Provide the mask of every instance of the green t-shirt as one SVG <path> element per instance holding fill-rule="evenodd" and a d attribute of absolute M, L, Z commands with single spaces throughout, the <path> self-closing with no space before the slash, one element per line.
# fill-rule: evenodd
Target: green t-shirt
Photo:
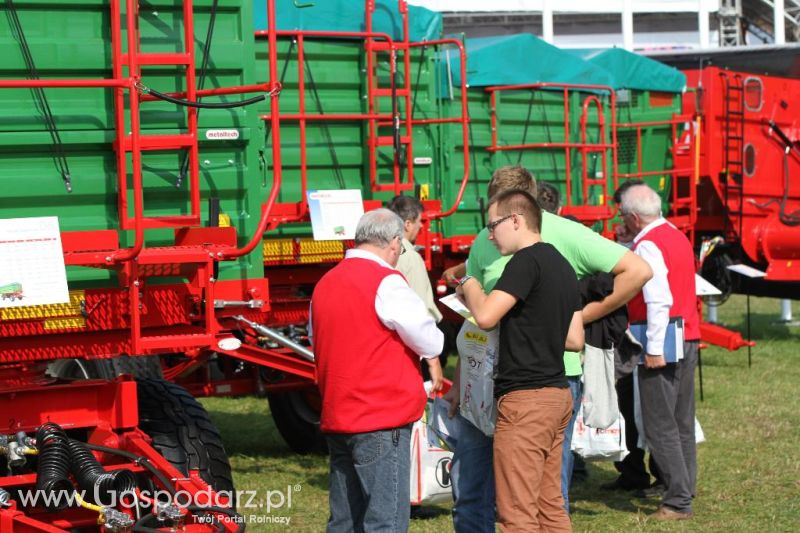
<path fill-rule="evenodd" d="M 570 264 L 580 279 L 593 274 L 610 272 L 628 250 L 624 247 L 603 237 L 580 223 L 543 211 L 542 230 L 542 240 L 553 245 Z M 494 244 L 488 238 L 488 230 L 483 229 L 474 240 L 468 257 L 467 274 L 475 277 L 482 285 L 487 294 L 493 289 L 511 256 L 501 256 Z M 565 352 L 564 357 L 566 376 L 579 376 L 582 372 L 579 353 Z"/>

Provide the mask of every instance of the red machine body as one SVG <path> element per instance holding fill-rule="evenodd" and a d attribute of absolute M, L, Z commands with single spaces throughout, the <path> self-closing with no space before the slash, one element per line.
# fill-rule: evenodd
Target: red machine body
<path fill-rule="evenodd" d="M 800 153 L 796 139 L 800 139 L 800 80 L 735 72 L 707 66 L 702 70 L 686 71 L 688 85 L 696 90 L 684 95 L 684 112 L 700 116 L 699 180 L 697 184 L 698 210 L 695 231 L 702 236 L 723 235 L 727 243 L 740 247 L 746 261 L 766 271 L 766 281 L 800 281 L 800 180 Z"/>

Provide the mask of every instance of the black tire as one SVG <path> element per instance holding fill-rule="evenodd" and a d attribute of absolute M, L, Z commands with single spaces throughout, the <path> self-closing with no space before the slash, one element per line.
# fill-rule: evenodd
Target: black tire
<path fill-rule="evenodd" d="M 225 491 L 235 496 L 230 464 L 219 433 L 203 406 L 184 388 L 162 379 L 137 379 L 138 386 L 139 428 L 153 439 L 152 446 L 178 470 L 186 476 L 189 470 L 198 470 L 201 478 L 217 491 Z"/>
<path fill-rule="evenodd" d="M 294 452 L 302 455 L 311 454 L 327 454 L 327 445 L 323 434 L 320 429 L 320 415 L 319 410 L 313 407 L 304 391 L 293 391 L 284 393 L 271 393 L 267 395 L 272 417 L 279 432 L 287 444 Z"/>
<path fill-rule="evenodd" d="M 137 378 L 163 378 L 160 356 L 120 356 L 112 359 L 69 359 L 57 360 L 49 365 L 48 372 L 51 376 L 67 379 L 104 379 L 111 380 L 122 374 L 130 374 Z"/>

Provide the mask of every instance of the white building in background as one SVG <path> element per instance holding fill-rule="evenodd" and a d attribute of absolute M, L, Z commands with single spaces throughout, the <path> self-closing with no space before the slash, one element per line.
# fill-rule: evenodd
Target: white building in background
<path fill-rule="evenodd" d="M 600 48 L 617 46 L 630 50 L 654 51 L 661 50 L 699 49 L 750 44 L 782 44 L 787 40 L 797 40 L 797 27 L 800 20 L 800 0 L 408 0 L 412 4 L 443 12 L 445 32 L 449 34 L 463 33 L 473 37 L 525 32 L 536 34 L 548 42 L 564 48 Z"/>

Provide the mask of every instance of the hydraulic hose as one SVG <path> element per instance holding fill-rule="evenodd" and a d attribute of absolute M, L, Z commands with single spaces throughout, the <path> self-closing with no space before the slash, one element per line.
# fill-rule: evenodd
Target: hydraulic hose
<path fill-rule="evenodd" d="M 46 496 L 45 507 L 49 512 L 61 511 L 67 507 L 69 502 L 67 495 L 72 494 L 74 487 L 69 479 L 70 455 L 68 445 L 68 439 L 62 428 L 56 424 L 47 422 L 38 429 L 36 436 L 37 446 L 39 450 L 36 489 Z"/>
<path fill-rule="evenodd" d="M 145 94 L 149 94 L 159 99 L 178 105 L 186 107 L 192 107 L 202 109 L 230 109 L 250 105 L 267 99 L 265 95 L 261 95 L 236 102 L 207 103 L 207 102 L 192 101 L 176 98 L 148 87 L 141 86 L 140 88 Z"/>
<path fill-rule="evenodd" d="M 160 471 L 145 457 L 126 451 L 94 444 L 85 444 L 91 450 L 123 457 L 132 461 L 148 470 L 151 474 L 161 482 L 163 486 L 170 494 L 174 495 L 177 491 L 172 481 Z"/>
<path fill-rule="evenodd" d="M 86 444 L 75 440 L 69 440 L 67 445 L 70 453 L 70 465 L 80 487 L 89 494 L 95 503 L 102 505 L 110 498 L 124 494 L 133 494 L 137 485 L 135 476 L 131 471 L 124 469 L 107 472 L 89 449 Z M 117 497 L 111 501 L 120 501 Z"/>
<path fill-rule="evenodd" d="M 163 485 L 173 496 L 177 491 L 172 481 L 161 472 L 144 457 L 131 452 L 126 451 L 93 444 L 85 445 L 92 450 L 120 456 L 133 461 L 147 469 L 152 475 L 160 480 Z M 239 524 L 236 533 L 241 533 L 245 531 L 244 519 L 234 510 L 221 507 L 214 507 L 188 506 L 187 510 L 194 513 L 218 513 L 228 515 Z M 150 520 L 143 520 L 148 517 L 144 517 L 136 523 L 133 529 L 134 532 L 143 533 L 164 533 L 156 529 L 147 526 Z M 224 525 L 223 527 L 219 531 L 224 531 Z"/>

